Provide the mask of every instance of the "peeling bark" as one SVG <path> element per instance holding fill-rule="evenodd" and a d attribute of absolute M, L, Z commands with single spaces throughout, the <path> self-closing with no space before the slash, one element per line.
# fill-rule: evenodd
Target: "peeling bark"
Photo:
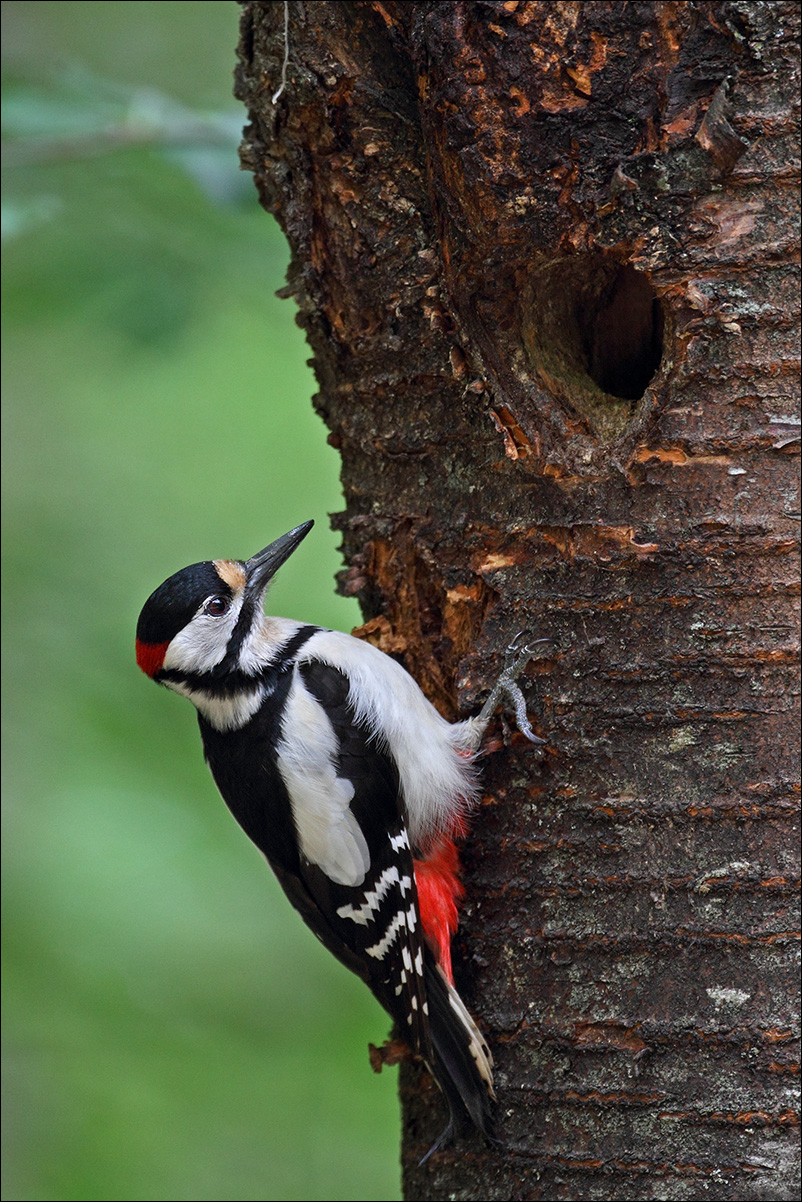
<path fill-rule="evenodd" d="M 782 2 L 506 3 L 290 3 L 286 87 L 274 104 L 285 52 L 283 3 L 245 3 L 237 91 L 251 112 L 242 158 L 293 248 L 288 287 L 312 346 L 320 392 L 314 401 L 342 455 L 346 511 L 336 516 L 349 566 L 339 583 L 365 610 L 361 635 L 401 659 L 446 716 L 472 713 L 495 675 L 506 643 L 523 626 L 556 642 L 526 678 L 530 714 L 549 747 L 541 760 L 500 722 L 484 774 L 485 797 L 464 855 L 469 899 L 457 950 L 457 981 L 496 1052 L 502 1150 L 471 1140 L 417 1165 L 443 1124 L 442 1103 L 425 1071 L 401 1066 L 406 1198 L 784 1199 L 799 1196 L 796 1176 L 798 787 L 797 379 L 798 5 Z"/>

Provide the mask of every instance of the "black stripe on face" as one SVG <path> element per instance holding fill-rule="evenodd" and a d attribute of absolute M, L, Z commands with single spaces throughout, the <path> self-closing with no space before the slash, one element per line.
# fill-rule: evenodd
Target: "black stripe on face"
<path fill-rule="evenodd" d="M 259 683 L 267 685 L 270 692 L 278 675 L 291 665 L 300 649 L 320 628 L 312 625 L 304 625 L 285 644 L 277 648 L 274 658 L 255 674 L 245 673 L 236 666 L 236 658 L 232 664 L 230 655 L 231 639 L 226 655 L 220 664 L 203 673 L 196 673 L 173 669 L 161 670 L 154 678 L 161 683 L 170 681 L 187 685 L 192 690 L 205 692 L 213 697 L 228 698 L 241 691 L 249 690 Z"/>
<path fill-rule="evenodd" d="M 280 654 L 280 658 L 284 661 L 294 660 L 302 646 L 316 633 L 322 628 L 312 625 L 305 625 L 300 628 L 282 648 Z"/>
<path fill-rule="evenodd" d="M 254 602 L 245 596 L 234 628 L 228 642 L 225 655 L 217 670 L 227 673 L 233 673 L 237 671 L 240 651 L 252 629 L 256 615 L 256 607 Z"/>
<path fill-rule="evenodd" d="M 246 596 L 233 631 L 227 646 L 225 657 L 214 671 L 215 673 L 238 674 L 239 654 L 259 615 L 257 613 L 257 603 Z M 276 657 L 271 661 L 271 668 L 287 663 L 294 658 L 299 650 L 314 633 L 321 628 L 311 625 L 304 625 L 278 652 Z"/>

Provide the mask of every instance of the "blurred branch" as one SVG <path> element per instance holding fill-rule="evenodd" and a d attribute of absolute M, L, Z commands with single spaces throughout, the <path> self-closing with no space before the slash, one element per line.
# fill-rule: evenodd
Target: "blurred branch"
<path fill-rule="evenodd" d="M 152 145 L 164 147 L 211 146 L 235 149 L 241 132 L 242 120 L 240 113 L 201 113 L 190 110 L 167 96 L 151 89 L 135 91 L 122 113 L 110 121 L 108 115 L 109 105 L 73 107 L 74 123 L 90 127 L 56 136 L 51 134 L 53 123 L 65 125 L 65 108 L 58 98 L 26 89 L 4 98 L 3 139 L 3 155 L 6 166 L 28 165 L 62 161 L 102 154 L 130 145 Z"/>
<path fill-rule="evenodd" d="M 240 173 L 237 151 L 243 120 L 240 110 L 232 108 L 231 112 L 194 110 L 153 88 L 126 89 L 80 69 L 46 87 L 11 77 L 3 83 L 2 148 L 4 167 L 17 171 L 94 158 L 134 147 L 154 147 L 176 162 L 214 204 L 238 203 L 251 189 L 250 181 Z M 22 226 L 14 220 L 8 228 L 16 234 Z"/>

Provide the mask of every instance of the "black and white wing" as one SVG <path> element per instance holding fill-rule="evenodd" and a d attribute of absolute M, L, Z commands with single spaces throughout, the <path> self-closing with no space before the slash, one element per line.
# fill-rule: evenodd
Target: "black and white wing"
<path fill-rule="evenodd" d="M 290 801 L 300 852 L 299 875 L 306 899 L 284 879 L 284 887 L 313 930 L 335 954 L 358 972 L 420 1053 L 430 1056 L 424 966 L 425 951 L 419 917 L 412 856 L 395 764 L 366 727 L 357 722 L 348 700 L 349 681 L 341 671 L 317 660 L 297 664 L 285 705 L 276 763 Z"/>

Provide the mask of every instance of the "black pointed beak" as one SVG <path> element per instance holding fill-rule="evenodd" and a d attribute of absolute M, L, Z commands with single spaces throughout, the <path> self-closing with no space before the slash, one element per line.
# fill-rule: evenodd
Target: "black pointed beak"
<path fill-rule="evenodd" d="M 296 549 L 315 523 L 310 520 L 298 526 L 285 534 L 245 562 L 247 576 L 246 593 L 253 597 L 261 596 L 275 573 Z"/>

